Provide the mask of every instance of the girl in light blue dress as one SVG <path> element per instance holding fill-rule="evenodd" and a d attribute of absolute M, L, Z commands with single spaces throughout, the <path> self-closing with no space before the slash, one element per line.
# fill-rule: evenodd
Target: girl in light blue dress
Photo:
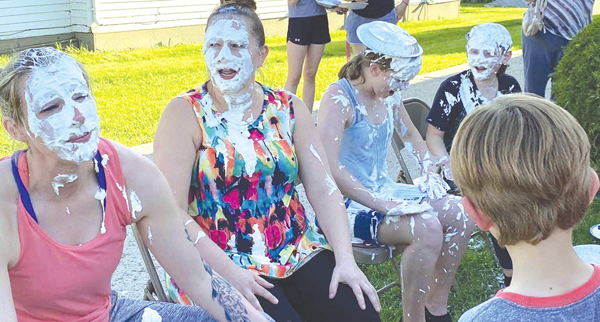
<path fill-rule="evenodd" d="M 339 72 L 340 79 L 327 89 L 320 104 L 318 130 L 327 152 L 327 158 L 335 180 L 345 198 L 351 234 L 356 241 L 394 246 L 408 245 L 402 257 L 401 265 L 403 288 L 404 321 L 449 321 L 450 316 L 447 310 L 448 295 L 456 270 L 465 251 L 474 225 L 465 214 L 459 197 L 445 194 L 448 187 L 435 171 L 437 160 L 430 153 L 402 104 L 401 91 L 420 70 L 422 50 L 415 39 L 398 26 L 382 22 L 373 22 L 359 27 L 357 33 L 368 48 L 348 62 Z M 416 159 L 423 174 L 413 185 L 394 182 L 387 171 L 386 158 L 391 142 L 394 129 L 398 131 L 408 149 Z"/>

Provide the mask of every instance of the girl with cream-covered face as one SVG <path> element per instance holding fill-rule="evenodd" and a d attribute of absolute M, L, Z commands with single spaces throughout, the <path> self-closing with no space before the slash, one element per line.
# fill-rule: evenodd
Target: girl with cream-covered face
<path fill-rule="evenodd" d="M 427 129 L 426 140 L 429 150 L 438 158 L 444 177 L 448 180 L 453 180 L 449 155 L 453 140 L 463 119 L 478 108 L 486 105 L 492 100 L 500 96 L 521 91 L 520 86 L 515 78 L 506 73 L 507 64 L 512 54 L 511 50 L 512 42 L 511 35 L 505 27 L 496 23 L 485 23 L 474 26 L 467 34 L 466 51 L 469 65 L 469 69 L 451 76 L 442 82 L 434 97 L 430 112 L 426 119 L 429 124 Z M 506 284 L 510 283 L 510 277 L 512 273 L 510 258 L 504 248 L 496 247 L 496 254 L 504 271 Z"/>
<path fill-rule="evenodd" d="M 464 213 L 458 197 L 446 195 L 448 187 L 435 171 L 436 160 L 428 150 L 420 134 L 412 122 L 403 104 L 401 93 L 420 70 L 422 50 L 415 39 L 398 26 L 381 22 L 374 22 L 360 26 L 357 33 L 368 47 L 380 49 L 367 49 L 350 60 L 339 72 L 340 80 L 330 85 L 324 94 L 319 111 L 318 131 L 322 141 L 328 147 L 327 156 L 335 181 L 346 198 L 351 199 L 346 203 L 350 230 L 355 238 L 367 243 L 376 243 L 394 246 L 408 245 L 402 256 L 403 302 L 404 321 L 424 321 L 426 309 L 434 315 L 440 316 L 447 315 L 447 299 L 452 280 L 466 248 L 473 224 Z M 389 149 L 394 131 L 399 134 L 406 147 L 413 156 L 423 175 L 415 181 L 415 186 L 396 182 L 387 171 L 386 154 Z"/>

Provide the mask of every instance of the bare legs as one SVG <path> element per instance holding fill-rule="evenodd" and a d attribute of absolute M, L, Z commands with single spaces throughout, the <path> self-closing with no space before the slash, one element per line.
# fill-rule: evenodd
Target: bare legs
<path fill-rule="evenodd" d="M 379 242 L 389 245 L 409 245 L 405 250 L 401 258 L 402 291 L 404 322 L 417 321 L 421 322 L 425 320 L 424 308 L 429 287 L 432 283 L 435 264 L 440 254 L 442 246 L 442 227 L 434 214 L 424 213 L 426 214 L 399 217 L 397 222 L 387 222 L 385 216 L 383 223 L 379 225 L 378 236 Z"/>
<path fill-rule="evenodd" d="M 469 219 L 462 207 L 461 198 L 453 195 L 449 195 L 439 200 L 429 201 L 438 214 L 438 218 L 444 229 L 444 239 L 441 254 L 437 261 L 434 273 L 434 283 L 430 284 L 431 289 L 427 296 L 426 306 L 431 313 L 435 315 L 442 315 L 447 313 L 447 307 L 448 295 L 457 270 L 461 260 L 468 246 L 468 242 L 475 225 L 473 221 Z"/>
<path fill-rule="evenodd" d="M 357 45 L 351 44 L 352 51 L 353 55 L 354 56 L 360 53 L 367 48 L 364 45 L 360 44 Z"/>
<path fill-rule="evenodd" d="M 313 108 L 315 93 L 315 84 L 316 74 L 324 51 L 325 45 L 319 45 L 313 44 L 306 46 L 298 45 L 288 41 L 287 46 L 288 74 L 285 86 L 286 90 L 296 93 L 301 76 L 304 76 L 304 82 L 302 96 L 305 103 L 311 112 Z"/>
<path fill-rule="evenodd" d="M 439 200 L 429 201 L 434 208 L 432 212 L 418 215 L 399 217 L 397 222 L 387 222 L 386 217 L 379 227 L 378 238 L 381 243 L 389 245 L 408 245 L 402 256 L 401 264 L 403 291 L 402 289 L 404 321 L 424 321 L 424 306 L 434 315 L 442 315 L 447 313 L 447 305 L 448 295 L 457 269 L 466 249 L 474 224 L 463 212 L 459 197 L 447 196 Z"/>

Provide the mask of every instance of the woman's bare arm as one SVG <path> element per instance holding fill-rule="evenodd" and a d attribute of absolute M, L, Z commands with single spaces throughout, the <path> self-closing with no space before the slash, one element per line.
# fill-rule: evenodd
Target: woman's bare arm
<path fill-rule="evenodd" d="M 193 109 L 189 102 L 181 98 L 176 98 L 168 104 L 163 113 L 155 135 L 154 146 L 154 161 L 166 178 L 172 191 L 178 206 L 182 211 L 182 222 L 188 222 L 191 217 L 187 214 L 188 204 L 188 195 L 192 173 L 196 158 L 196 154 L 200 147 L 202 138 L 202 134 Z M 255 294 L 262 296 L 273 303 L 277 303 L 277 299 L 265 289 L 272 287 L 270 283 L 248 271 L 239 267 L 227 256 L 223 250 L 207 237 L 197 239 L 202 235 L 201 228 L 194 222 L 190 222 L 186 227 L 191 239 L 196 242 L 196 249 L 215 271 L 219 272 L 241 292 L 257 310 L 261 308 Z"/>
<path fill-rule="evenodd" d="M 164 177 L 155 165 L 149 160 L 125 148 L 117 146 L 129 197 L 134 191 L 141 204 L 141 210 L 134 221 L 145 243 L 168 273 L 176 280 L 179 285 L 194 302 L 220 321 L 265 321 L 264 317 L 253 308 L 233 286 L 211 269 L 198 253 L 193 244 L 187 237 L 181 218 L 181 211 L 176 204 L 168 184 Z"/>
<path fill-rule="evenodd" d="M 8 269 L 16 264 L 18 260 L 20 252 L 20 243 L 18 234 L 17 215 L 17 206 L 16 202 L 18 197 L 17 188 L 11 173 L 10 159 L 0 162 L 0 182 L 3 182 L 0 186 L 0 314 L 2 321 L 17 322 L 17 319 L 12 294 Z"/>

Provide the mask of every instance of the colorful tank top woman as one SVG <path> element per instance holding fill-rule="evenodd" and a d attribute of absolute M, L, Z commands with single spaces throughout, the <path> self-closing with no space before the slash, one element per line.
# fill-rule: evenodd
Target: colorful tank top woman
<path fill-rule="evenodd" d="M 181 96 L 192 104 L 203 134 L 201 147 L 197 154 L 189 193 L 190 201 L 189 212 L 213 241 L 224 250 L 237 265 L 269 277 L 282 278 L 288 276 L 327 245 L 324 236 L 317 233 L 314 224 L 306 218 L 304 207 L 300 204 L 294 181 L 298 174 L 298 163 L 293 145 L 294 117 L 291 94 L 262 86 L 265 97 L 261 114 L 253 121 L 245 122 L 233 121 L 216 110 L 205 84 L 200 88 L 193 90 Z"/>

